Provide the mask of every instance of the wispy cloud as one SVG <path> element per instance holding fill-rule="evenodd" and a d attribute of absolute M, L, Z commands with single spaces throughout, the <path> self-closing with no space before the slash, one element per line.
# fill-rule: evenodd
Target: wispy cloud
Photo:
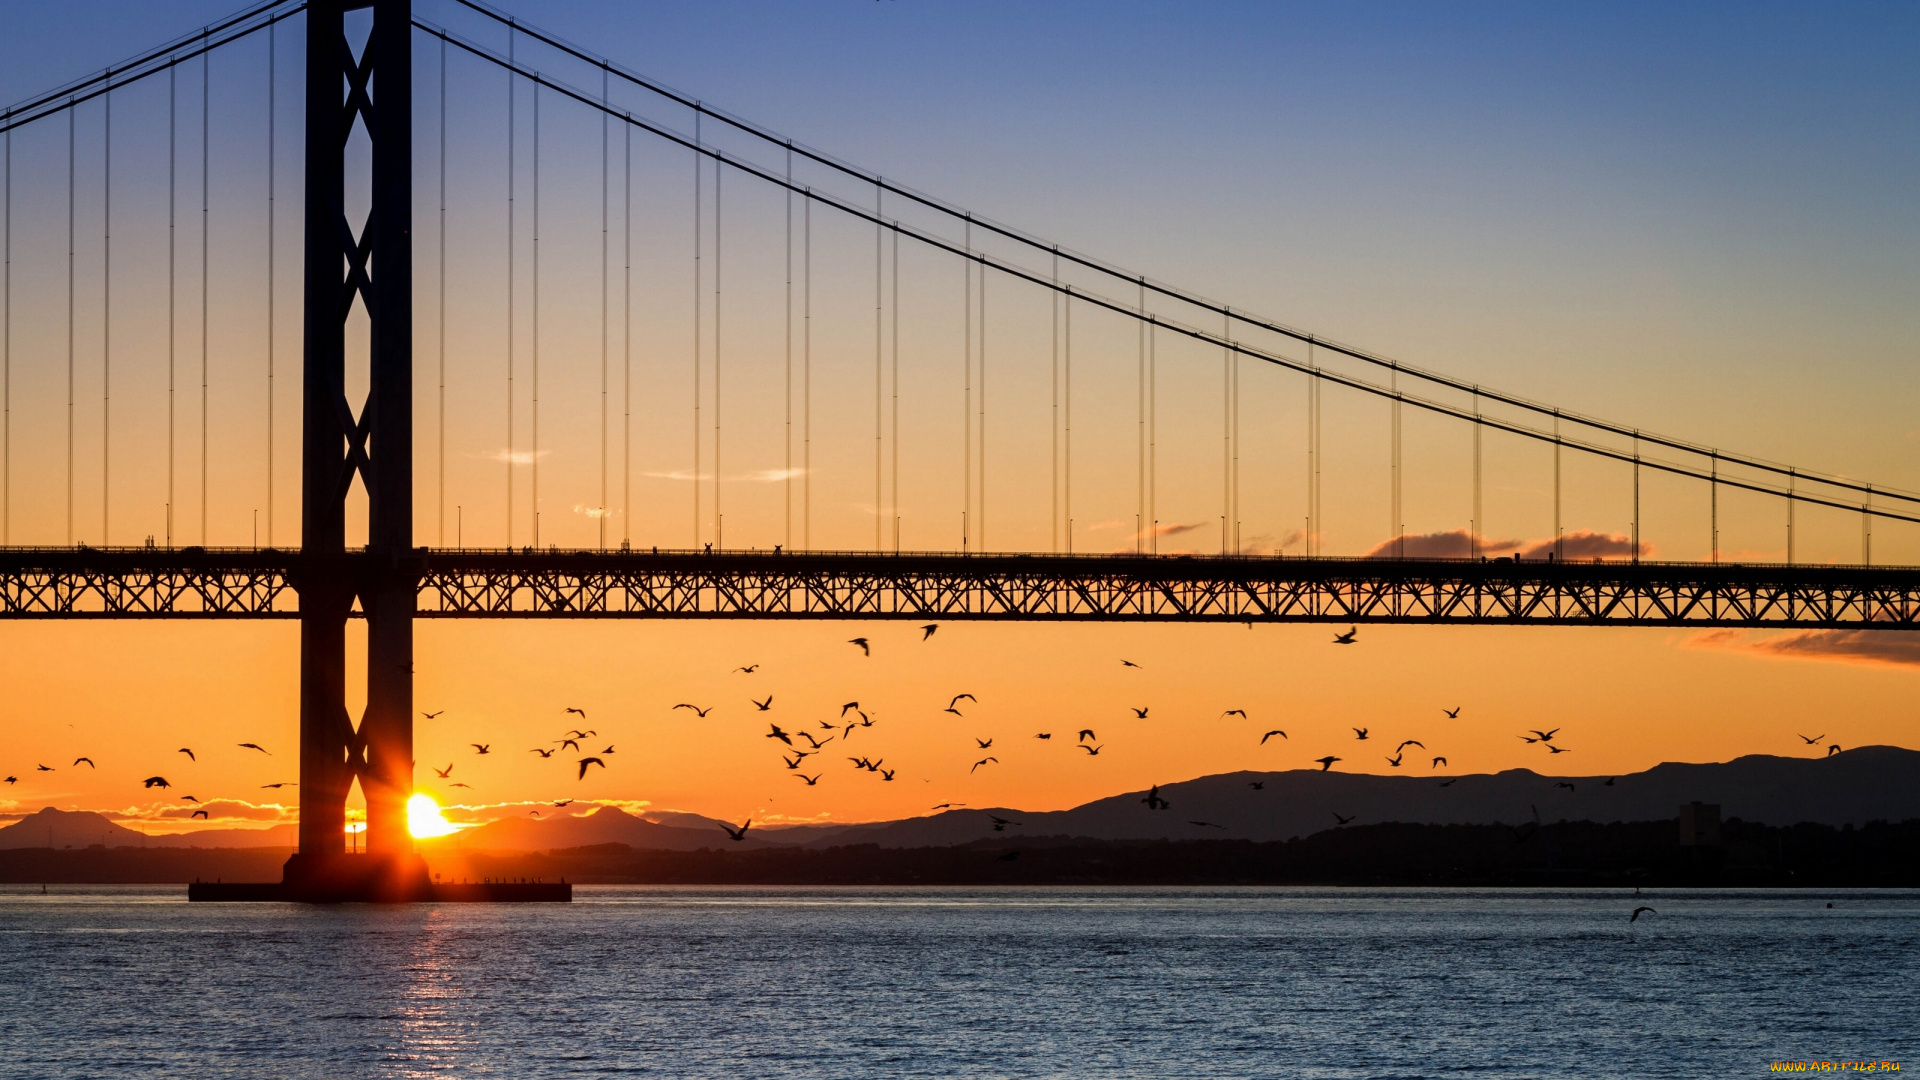
<path fill-rule="evenodd" d="M 1531 540 L 1497 539 L 1478 536 L 1465 528 L 1450 531 L 1407 535 L 1384 541 L 1366 553 L 1369 558 L 1397 557 L 1403 553 L 1407 558 L 1469 558 L 1477 550 L 1480 555 L 1503 557 L 1517 554 L 1524 560 L 1543 560 L 1557 549 L 1552 538 Z M 1563 535 L 1557 544 L 1562 557 L 1569 560 L 1629 558 L 1634 554 L 1634 544 L 1629 536 L 1578 530 Z M 1641 558 L 1649 557 L 1653 551 L 1652 544 L 1643 542 L 1639 545 Z"/>
<path fill-rule="evenodd" d="M 576 503 L 572 509 L 575 514 L 579 514 L 591 519 L 611 518 L 617 515 L 618 511 L 602 507 L 590 507 Z"/>
<path fill-rule="evenodd" d="M 791 469 L 774 469 L 756 470 L 730 476 L 724 475 L 719 478 L 724 483 L 772 483 L 803 477 L 807 470 L 797 468 Z M 710 482 L 714 479 L 714 474 L 706 472 L 696 474 L 690 470 L 644 471 L 644 477 L 685 482 L 689 481 Z"/>
<path fill-rule="evenodd" d="M 1904 667 L 1920 667 L 1920 639 L 1910 632 L 1863 629 L 1798 631 L 1764 637 L 1738 629 L 1720 629 L 1697 634 L 1687 641 L 1687 647 L 1738 651 L 1779 658 Z"/>
<path fill-rule="evenodd" d="M 551 456 L 553 450 L 527 451 L 512 451 L 505 449 L 499 449 L 484 455 L 488 460 L 520 466 L 531 466 L 537 459 Z"/>

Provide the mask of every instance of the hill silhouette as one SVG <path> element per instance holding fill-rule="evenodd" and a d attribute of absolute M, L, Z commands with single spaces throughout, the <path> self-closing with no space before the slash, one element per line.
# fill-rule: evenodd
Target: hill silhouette
<path fill-rule="evenodd" d="M 0 829 L 0 849 L 41 848 L 82 849 L 97 845 L 108 847 L 180 848 L 185 847 L 215 848 L 292 847 L 297 843 L 297 827 L 290 824 L 261 828 L 212 828 L 172 835 L 150 835 L 119 825 L 104 815 L 93 811 L 66 811 L 48 807 Z"/>

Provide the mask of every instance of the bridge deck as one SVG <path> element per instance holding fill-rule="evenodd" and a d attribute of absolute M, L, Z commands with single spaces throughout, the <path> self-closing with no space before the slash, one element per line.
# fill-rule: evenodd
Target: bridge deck
<path fill-rule="evenodd" d="M 1754 564 L 1542 562 L 1191 556 L 823 553 L 422 549 L 393 566 L 354 552 L 324 561 L 283 550 L 0 548 L 0 618 L 142 618 L 169 619 L 298 618 L 302 571 L 323 566 L 342 567 L 369 586 L 398 572 L 416 581 L 421 618 L 677 618 L 1522 624 L 1915 629 L 1920 623 L 1920 568 Z"/>

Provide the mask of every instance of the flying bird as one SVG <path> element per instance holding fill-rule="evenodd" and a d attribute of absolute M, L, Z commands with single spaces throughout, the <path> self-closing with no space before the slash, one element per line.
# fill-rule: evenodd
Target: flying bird
<path fill-rule="evenodd" d="M 460 782 L 455 782 L 449 785 L 453 787 L 470 789 L 470 785 Z"/>
<path fill-rule="evenodd" d="M 969 693 L 962 693 L 954 696 L 951 700 L 948 708 L 951 709 L 961 700 L 967 700 L 971 702 L 977 703 L 977 698 L 973 695 Z"/>
<path fill-rule="evenodd" d="M 822 774 L 811 777 L 799 773 L 796 777 L 805 781 L 809 787 L 816 785 Z"/>
<path fill-rule="evenodd" d="M 298 786 L 298 784 L 293 782 L 282 782 L 278 783 L 273 783 L 260 786 L 262 790 L 271 789 L 279 789 L 288 786 Z"/>
<path fill-rule="evenodd" d="M 1254 790 L 1264 790 L 1264 782 L 1249 782 L 1248 786 Z"/>
<path fill-rule="evenodd" d="M 600 752 L 602 754 L 613 754 L 615 751 L 614 746 L 611 744 Z"/>
<path fill-rule="evenodd" d="M 427 719 L 434 719 L 443 714 L 445 710 L 443 710 L 432 712 L 423 712 L 422 716 Z"/>
<path fill-rule="evenodd" d="M 997 758 L 990 756 L 979 761 L 975 762 L 970 770 L 970 774 L 978 769 L 982 765 L 989 763 L 997 763 Z"/>
<path fill-rule="evenodd" d="M 1040 740 L 1051 740 L 1051 733 L 1038 733 L 1033 737 Z"/>
<path fill-rule="evenodd" d="M 8 784 L 17 784 L 18 780 L 17 776 L 9 775 L 4 778 L 4 782 Z"/>
<path fill-rule="evenodd" d="M 930 807 L 930 810 L 939 810 L 964 806 L 967 804 L 961 803 L 943 803 Z"/>
<path fill-rule="evenodd" d="M 150 789 L 156 787 L 164 789 L 172 786 L 164 777 L 158 776 L 150 776 L 142 781 L 144 788 Z"/>
<path fill-rule="evenodd" d="M 894 778 L 895 772 L 898 770 L 878 770 L 882 776 L 883 781 L 891 782 Z"/>
<path fill-rule="evenodd" d="M 1573 783 L 1567 782 L 1556 782 L 1555 786 L 1561 788 L 1565 788 L 1572 792 L 1577 792 L 1577 788 Z"/>
<path fill-rule="evenodd" d="M 704 709 L 688 703 L 680 703 L 673 707 L 672 711 L 680 709 L 687 709 L 695 712 L 698 718 L 703 718 L 712 710 L 712 706 Z"/>
<path fill-rule="evenodd" d="M 1396 754 L 1402 752 L 1406 746 L 1411 745 L 1418 746 L 1425 750 L 1424 744 L 1416 740 L 1404 740 L 1396 749 Z"/>
<path fill-rule="evenodd" d="M 1560 729 L 1558 727 L 1549 731 L 1543 732 L 1537 729 L 1529 729 L 1533 735 L 1537 736 L 1541 742 L 1550 742 Z"/>
<path fill-rule="evenodd" d="M 1078 733 L 1078 741 L 1084 741 L 1095 738 L 1095 732 L 1091 729 L 1081 729 Z"/>
<path fill-rule="evenodd" d="M 1090 747 L 1083 744 L 1077 744 L 1079 749 L 1086 751 L 1091 756 L 1098 756 L 1101 751 L 1104 747 L 1104 744 L 1096 746 Z"/>
<path fill-rule="evenodd" d="M 584 720 L 588 717 L 585 710 L 574 707 L 565 707 L 564 712 L 567 714 L 574 714 L 578 715 Z"/>
<path fill-rule="evenodd" d="M 1351 627 L 1348 631 L 1341 634 L 1337 634 L 1333 640 L 1333 643 L 1344 645 L 1348 645 L 1356 643 L 1357 631 L 1357 627 Z"/>
<path fill-rule="evenodd" d="M 738 842 L 743 840 L 751 824 L 750 818 L 737 829 L 724 822 L 718 823 L 723 830 L 727 833 L 732 841 Z"/>
<path fill-rule="evenodd" d="M 533 811 L 529 811 L 529 816 L 535 817 L 537 818 L 541 816 L 540 811 L 536 810 L 531 810 Z"/>
<path fill-rule="evenodd" d="M 430 767 L 440 779 L 447 779 L 454 767 L 454 763 L 451 763 L 443 770 L 436 767 Z"/>
<path fill-rule="evenodd" d="M 852 639 L 847 642 L 858 646 L 863 650 L 863 654 L 870 657 L 871 653 L 869 641 L 864 637 L 859 637 Z"/>
<path fill-rule="evenodd" d="M 1571 751 L 1567 748 L 1553 745 L 1548 745 L 1547 748 L 1551 754 L 1559 754 Z"/>
<path fill-rule="evenodd" d="M 90 768 L 97 768 L 97 767 L 91 758 L 82 756 L 75 759 L 73 763 L 76 766 L 82 762 L 84 762 L 88 764 Z"/>
<path fill-rule="evenodd" d="M 1147 718 L 1150 707 L 1146 708 L 1133 708 L 1132 710 L 1136 715 L 1137 718 L 1143 719 Z"/>
<path fill-rule="evenodd" d="M 237 744 L 239 748 L 245 748 L 252 749 L 271 756 L 269 752 L 262 747 L 254 743 L 248 742 Z"/>
<path fill-rule="evenodd" d="M 1603 782 L 1603 786 L 1615 786 L 1616 778 L 1611 777 Z"/>
<path fill-rule="evenodd" d="M 770 725 L 771 730 L 765 737 L 772 739 L 777 739 L 790 746 L 793 745 L 791 737 L 776 724 Z"/>
<path fill-rule="evenodd" d="M 569 805 L 575 800 L 571 798 L 568 799 L 554 802 L 553 805 L 556 808 L 563 808 Z"/>
<path fill-rule="evenodd" d="M 1333 763 L 1343 759 L 1335 756 L 1326 756 L 1315 760 L 1321 764 L 1323 771 L 1328 771 Z"/>
<path fill-rule="evenodd" d="M 1243 719 L 1248 719 L 1247 715 L 1244 709 L 1231 709 L 1223 712 L 1222 717 L 1233 715 L 1238 715 Z"/>
<path fill-rule="evenodd" d="M 1352 815 L 1343 817 L 1336 812 L 1332 812 L 1335 817 L 1338 825 L 1343 826 L 1354 820 L 1357 815 Z"/>
<path fill-rule="evenodd" d="M 786 758 L 784 753 L 781 758 L 787 769 L 792 770 L 798 770 L 804 760 L 804 756 L 797 756 L 791 759 Z"/>
<path fill-rule="evenodd" d="M 849 711 L 858 710 L 860 702 L 856 701 L 844 703 L 840 717 L 844 718 Z"/>
<path fill-rule="evenodd" d="M 1123 666 L 1137 669 L 1142 666 L 1129 660 L 1124 659 L 1120 660 Z"/>
<path fill-rule="evenodd" d="M 469 744 L 474 747 L 479 755 L 486 755 L 490 753 L 490 744 Z"/>
<path fill-rule="evenodd" d="M 201 809 L 193 811 L 190 816 L 190 820 L 195 819 L 209 819 L 209 814 L 207 810 Z"/>
<path fill-rule="evenodd" d="M 760 665 L 754 664 L 740 667 L 734 669 L 735 672 L 751 674 L 755 672 Z"/>
<path fill-rule="evenodd" d="M 1285 732 L 1279 729 L 1275 729 L 1263 734 L 1259 744 L 1264 745 L 1273 735 L 1278 735 L 1284 739 L 1288 738 Z"/>
<path fill-rule="evenodd" d="M 585 739 L 597 734 L 596 730 L 584 730 L 574 729 L 568 733 L 568 737 L 579 739 Z"/>
<path fill-rule="evenodd" d="M 993 741 L 991 737 L 985 740 L 982 740 L 976 737 L 976 743 L 978 744 L 978 748 L 984 749 L 991 748 Z"/>
<path fill-rule="evenodd" d="M 1827 756 L 1831 756 L 1837 753 L 1842 752 L 1842 748 L 1837 744 L 1829 744 Z"/>
<path fill-rule="evenodd" d="M 605 762 L 598 757 L 583 757 L 578 762 L 578 770 L 577 779 L 583 779 L 590 765 L 598 765 L 605 769 Z"/>
<path fill-rule="evenodd" d="M 43 764 L 37 764 L 36 767 L 37 772 L 38 771 L 46 772 L 57 771 L 51 767 L 48 767 Z"/>
<path fill-rule="evenodd" d="M 923 632 L 923 642 L 931 637 L 938 630 L 938 624 L 925 624 L 920 627 Z"/>
<path fill-rule="evenodd" d="M 196 796 L 186 795 L 181 797 L 183 801 L 188 801 L 198 803 L 199 801 Z"/>
<path fill-rule="evenodd" d="M 1531 744 L 1539 742 L 1539 739 L 1523 735 L 1517 737 L 1522 738 L 1526 743 Z"/>
<path fill-rule="evenodd" d="M 768 698 L 763 702 L 758 700 L 750 699 L 759 711 L 770 711 L 772 697 L 771 693 Z"/>
<path fill-rule="evenodd" d="M 1635 908 L 1630 917 L 1630 923 L 1635 922 L 1643 913 L 1652 914 L 1657 914 L 1657 911 L 1649 906 L 1641 906 Z"/>
<path fill-rule="evenodd" d="M 555 751 L 537 748 L 529 751 L 540 755 L 544 759 L 553 757 L 552 756 Z M 578 748 L 576 743 L 576 749 Z"/>
<path fill-rule="evenodd" d="M 197 762 L 197 758 L 191 749 L 187 748 L 181 748 L 175 752 L 186 754 L 192 761 Z"/>
<path fill-rule="evenodd" d="M 807 739 L 813 750 L 818 750 L 827 743 L 833 741 L 834 737 L 829 735 L 825 740 L 819 740 L 809 732 L 803 731 L 798 731 L 793 733 Z"/>
<path fill-rule="evenodd" d="M 1397 754 L 1394 756 L 1386 758 L 1391 767 L 1399 768 L 1401 764 L 1403 755 Z"/>
<path fill-rule="evenodd" d="M 1190 820 L 1188 824 L 1200 827 L 1208 827 L 1225 830 L 1225 826 L 1220 825 L 1209 822 L 1196 820 Z"/>
<path fill-rule="evenodd" d="M 559 741 L 558 745 L 562 748 L 570 747 L 576 752 L 580 752 L 581 749 L 577 740 L 573 738 L 567 738 Z M 552 756 L 550 752 L 545 756 Z"/>
<path fill-rule="evenodd" d="M 1432 768 L 1436 768 L 1440 766 L 1448 763 L 1447 759 L 1443 756 L 1437 756 L 1432 759 Z"/>
<path fill-rule="evenodd" d="M 1457 707 L 1453 709 L 1443 709 L 1443 711 L 1448 718 L 1458 718 L 1461 708 Z"/>
<path fill-rule="evenodd" d="M 1147 796 L 1140 801 L 1148 806 L 1150 810 L 1162 810 L 1170 808 L 1171 803 L 1159 796 L 1157 783 L 1151 787 Z"/>
<path fill-rule="evenodd" d="M 1802 735 L 1796 735 L 1801 738 L 1806 745 L 1813 745 L 1825 738 L 1824 732 L 1821 736 L 1809 737 Z"/>
<path fill-rule="evenodd" d="M 1370 729 L 1357 727 L 1351 729 L 1356 732 L 1356 736 L 1358 740 L 1365 740 L 1369 737 L 1368 733 Z"/>

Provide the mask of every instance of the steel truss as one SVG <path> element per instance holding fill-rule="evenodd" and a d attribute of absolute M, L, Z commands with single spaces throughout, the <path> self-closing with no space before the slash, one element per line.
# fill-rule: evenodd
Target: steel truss
<path fill-rule="evenodd" d="M 1912 630 L 1920 626 L 1920 568 L 1673 563 L 1570 563 L 1493 561 L 935 554 L 417 550 L 396 563 L 359 552 L 314 559 L 295 552 L 126 549 L 0 549 L 0 618 L 298 618 L 301 581 L 357 581 L 363 597 L 400 579 L 415 582 L 419 618 L 894 619 L 1021 621 L 1275 622 L 1578 625 Z"/>

